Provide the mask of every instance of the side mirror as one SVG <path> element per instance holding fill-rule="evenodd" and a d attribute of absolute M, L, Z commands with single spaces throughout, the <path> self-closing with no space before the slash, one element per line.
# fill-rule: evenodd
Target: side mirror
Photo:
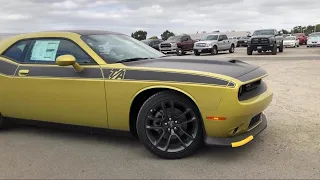
<path fill-rule="evenodd" d="M 247 35 L 247 37 L 251 38 L 251 35 Z"/>
<path fill-rule="evenodd" d="M 56 58 L 56 64 L 60 66 L 67 66 L 72 65 L 77 72 L 81 72 L 83 70 L 83 66 L 82 68 L 76 61 L 76 58 L 72 55 L 61 55 Z"/>

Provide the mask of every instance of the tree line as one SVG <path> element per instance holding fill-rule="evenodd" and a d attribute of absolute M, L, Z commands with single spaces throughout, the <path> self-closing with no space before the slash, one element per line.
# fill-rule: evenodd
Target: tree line
<path fill-rule="evenodd" d="M 297 26 L 293 27 L 290 31 L 284 29 L 280 30 L 285 34 L 298 33 L 305 33 L 306 35 L 310 34 L 314 32 L 320 32 L 320 24 L 315 25 L 299 26 Z M 131 34 L 131 38 L 132 37 L 138 40 L 147 40 L 147 32 L 142 30 L 138 30 Z M 167 40 L 170 36 L 174 36 L 175 34 L 172 32 L 168 30 L 165 30 L 161 35 L 161 39 L 163 40 Z M 160 39 L 156 36 L 151 36 L 153 37 L 148 38 L 149 39 Z M 220 32 L 218 31 L 213 31 L 216 32 Z"/>

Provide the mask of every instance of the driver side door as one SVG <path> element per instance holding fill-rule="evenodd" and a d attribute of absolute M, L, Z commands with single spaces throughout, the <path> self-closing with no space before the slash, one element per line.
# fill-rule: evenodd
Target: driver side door
<path fill-rule="evenodd" d="M 63 38 L 42 38 L 40 39 L 33 39 L 29 48 L 24 57 L 18 60 L 5 53 L 7 59 L 15 60 L 19 65 L 13 77 L 9 88 L 11 92 L 6 98 L 7 102 L 7 114 L 11 117 L 24 119 L 45 121 L 68 124 L 107 128 L 107 119 L 105 91 L 103 76 L 99 65 L 79 46 L 71 40 Z M 72 66 L 58 66 L 55 61 L 58 56 L 67 54 L 74 56 L 79 64 L 85 69 L 80 72 L 76 72 Z"/>

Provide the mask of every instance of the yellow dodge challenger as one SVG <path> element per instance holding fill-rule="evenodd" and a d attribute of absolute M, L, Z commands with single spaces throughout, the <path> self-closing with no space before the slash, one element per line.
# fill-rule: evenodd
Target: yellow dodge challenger
<path fill-rule="evenodd" d="M 116 130 L 129 131 L 138 138 L 147 149 L 160 158 L 173 159 L 183 158 L 193 154 L 202 144 L 238 147 L 250 142 L 253 138 L 267 127 L 266 117 L 263 113 L 272 100 L 273 94 L 262 79 L 267 76 L 266 71 L 260 67 L 237 60 L 224 61 L 220 60 L 185 59 L 168 57 L 145 44 L 126 35 L 107 31 L 73 30 L 75 31 L 58 31 L 31 33 L 15 36 L 0 42 L 0 127 L 3 128 L 7 122 L 13 119 L 19 119 L 37 122 L 47 122 Z"/>

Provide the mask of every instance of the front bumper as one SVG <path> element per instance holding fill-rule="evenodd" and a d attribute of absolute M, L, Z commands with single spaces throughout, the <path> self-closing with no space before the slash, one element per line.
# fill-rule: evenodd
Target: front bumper
<path fill-rule="evenodd" d="M 200 53 L 210 53 L 212 51 L 212 47 L 195 47 L 194 46 L 193 51 Z"/>
<path fill-rule="evenodd" d="M 172 47 L 170 48 L 160 48 L 160 51 L 163 53 L 176 53 L 177 51 L 177 47 Z"/>
<path fill-rule="evenodd" d="M 284 44 L 284 47 L 295 47 L 296 45 L 297 44 L 293 44 L 289 43 L 290 44 Z"/>
<path fill-rule="evenodd" d="M 206 136 L 204 141 L 206 145 L 213 145 L 226 146 L 237 147 L 242 146 L 250 142 L 251 141 L 267 127 L 267 123 L 266 116 L 262 113 L 261 113 L 259 121 L 255 127 L 245 133 L 236 136 L 224 138 L 218 137 L 212 137 Z"/>
<path fill-rule="evenodd" d="M 320 47 L 320 43 L 311 43 L 306 45 L 309 47 Z"/>
<path fill-rule="evenodd" d="M 275 47 L 274 46 L 272 43 L 271 45 L 267 44 L 268 45 L 264 44 L 259 45 L 261 44 L 253 44 L 255 45 L 251 44 L 247 44 L 249 45 L 246 47 L 250 48 L 255 51 L 259 50 L 263 50 L 261 51 L 266 50 L 271 50 Z"/>

